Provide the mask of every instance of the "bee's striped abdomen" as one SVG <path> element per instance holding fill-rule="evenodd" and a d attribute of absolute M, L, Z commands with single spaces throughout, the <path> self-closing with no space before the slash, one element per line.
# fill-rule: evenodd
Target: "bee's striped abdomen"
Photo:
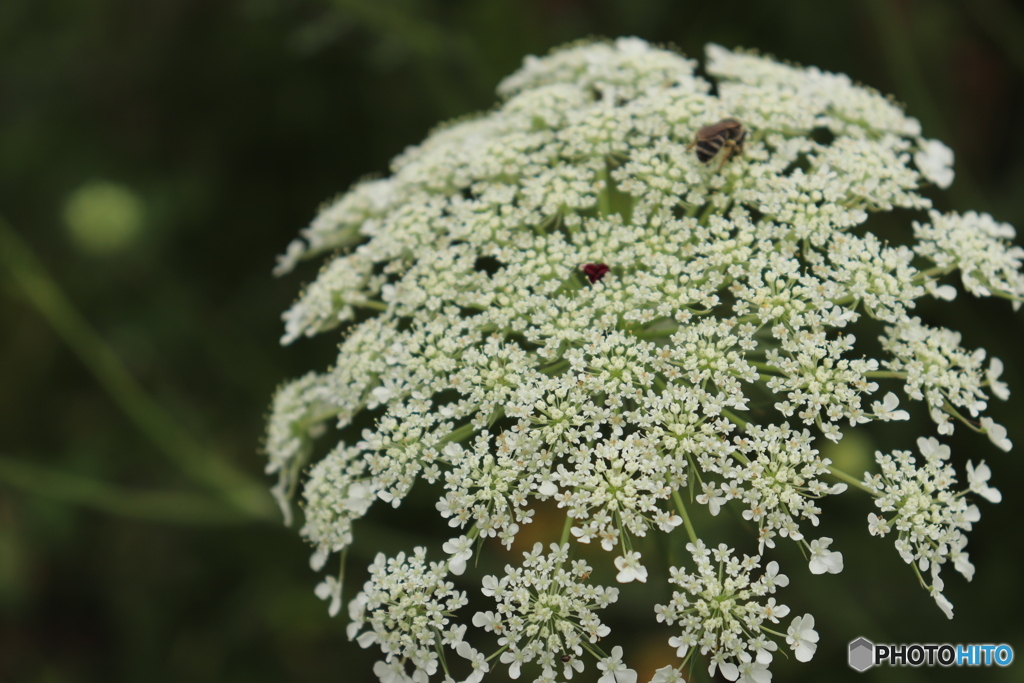
<path fill-rule="evenodd" d="M 698 160 L 702 163 L 707 163 L 718 155 L 724 145 L 728 148 L 723 158 L 722 163 L 727 161 L 742 151 L 747 129 L 736 119 L 727 118 L 698 130 L 689 148 L 695 147 Z"/>
<path fill-rule="evenodd" d="M 722 145 L 723 141 L 721 137 L 716 137 L 711 139 L 698 141 L 696 145 L 698 160 L 702 163 L 706 163 L 716 156 Z"/>

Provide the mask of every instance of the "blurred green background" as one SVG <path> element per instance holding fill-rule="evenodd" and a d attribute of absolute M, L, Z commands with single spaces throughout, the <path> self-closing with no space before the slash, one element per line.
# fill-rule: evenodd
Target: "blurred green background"
<path fill-rule="evenodd" d="M 94 681 L 371 681 L 373 656 L 344 639 L 344 618 L 330 619 L 312 589 L 319 579 L 307 566 L 308 550 L 268 505 L 258 444 L 270 396 L 277 383 L 332 361 L 335 336 L 279 348 L 279 317 L 316 265 L 280 282 L 269 275 L 276 255 L 325 201 L 367 173 L 386 173 L 389 159 L 445 119 L 491 106 L 495 84 L 525 56 L 585 36 L 637 35 L 700 58 L 705 42 L 754 47 L 788 60 L 848 74 L 904 101 L 930 137 L 939 137 L 956 150 L 956 184 L 935 200 L 940 209 L 985 210 L 1024 229 L 1024 12 L 1007 0 L 730 1 L 424 0 L 0 0 L 0 506 L 0 681 L 63 683 Z M 966 347 L 983 346 L 1004 359 L 1013 398 L 991 410 L 1019 447 L 1008 455 L 961 429 L 952 441 L 957 458 L 988 459 L 1005 501 L 984 511 L 968 546 L 978 571 L 972 584 L 947 570 L 947 594 L 956 606 L 956 620 L 946 621 L 887 541 L 868 538 L 864 521 L 871 503 L 857 492 L 830 503 L 821 533 L 835 537 L 847 560 L 845 573 L 811 579 L 799 561 L 791 563 L 790 606 L 815 612 L 823 641 L 811 665 L 777 660 L 774 680 L 1024 681 L 1024 662 L 999 670 L 880 669 L 857 676 L 845 664 L 845 644 L 861 634 L 877 642 L 1007 642 L 1024 658 L 1021 482 L 1024 314 L 992 302 L 968 303 L 963 296 L 954 311 L 924 309 L 929 320 L 963 329 Z M 610 615 L 637 664 L 662 666 L 668 631 L 650 629 L 650 604 L 665 597 L 653 581 Z M 377 550 L 412 546 L 437 526 L 411 528 L 394 513 L 377 517 L 354 551 L 354 566 Z M 833 454 L 855 467 L 874 448 L 911 448 L 919 424 L 860 434 Z M 354 568 L 346 598 L 362 580 Z M 913 216 L 900 214 L 892 225 L 906 227 Z"/>

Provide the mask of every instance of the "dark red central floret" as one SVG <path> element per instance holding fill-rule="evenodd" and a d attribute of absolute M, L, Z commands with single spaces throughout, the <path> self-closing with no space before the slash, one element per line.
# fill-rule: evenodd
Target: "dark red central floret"
<path fill-rule="evenodd" d="M 588 278 L 590 283 L 592 284 L 600 280 L 610 269 L 608 265 L 602 263 L 598 264 L 589 263 L 582 266 L 582 270 Z"/>

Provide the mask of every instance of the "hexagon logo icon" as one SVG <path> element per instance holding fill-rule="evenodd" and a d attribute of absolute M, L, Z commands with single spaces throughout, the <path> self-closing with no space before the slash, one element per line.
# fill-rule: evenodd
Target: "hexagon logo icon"
<path fill-rule="evenodd" d="M 849 644 L 848 662 L 850 667 L 861 673 L 874 665 L 874 644 L 862 637 Z"/>

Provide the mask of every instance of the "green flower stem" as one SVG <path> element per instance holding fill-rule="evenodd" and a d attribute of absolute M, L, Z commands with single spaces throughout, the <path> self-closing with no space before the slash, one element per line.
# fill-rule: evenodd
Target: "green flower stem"
<path fill-rule="evenodd" d="M 495 652 L 487 657 L 485 661 L 489 662 L 495 659 L 508 649 L 509 646 L 506 644 Z"/>
<path fill-rule="evenodd" d="M 774 376 L 786 376 L 780 369 L 763 362 L 759 361 L 748 360 L 747 362 L 762 373 L 768 373 Z"/>
<path fill-rule="evenodd" d="M 636 338 L 648 341 L 657 339 L 668 338 L 678 330 L 678 327 L 672 327 L 674 328 L 649 331 L 635 331 L 631 332 Z"/>
<path fill-rule="evenodd" d="M 721 414 L 737 425 L 745 432 L 750 422 L 730 411 L 723 409 Z M 732 457 L 744 465 L 749 465 L 750 463 L 749 459 L 737 449 L 731 453 Z"/>
<path fill-rule="evenodd" d="M 596 659 L 605 659 L 608 655 L 598 644 L 591 644 L 587 639 L 583 639 L 580 644 L 588 653 Z"/>
<path fill-rule="evenodd" d="M 568 360 L 563 359 L 544 367 L 538 368 L 539 371 L 550 376 L 553 376 L 559 374 L 564 370 L 568 368 L 570 364 Z"/>
<path fill-rule="evenodd" d="M 614 168 L 613 160 L 606 157 L 605 166 L 599 173 L 599 179 L 604 181 L 605 185 L 598 195 L 598 211 L 602 216 L 607 217 L 613 214 L 620 214 L 624 224 L 630 224 L 633 206 L 633 197 L 619 190 L 612 175 Z"/>
<path fill-rule="evenodd" d="M 75 308 L 35 256 L 30 248 L 4 219 L 0 216 L 0 263 L 23 293 L 26 299 L 46 320 L 57 334 L 74 352 L 116 404 L 156 446 L 190 478 L 214 491 L 231 505 L 252 518 L 269 520 L 277 517 L 276 508 L 262 483 L 236 467 L 218 454 L 199 444 L 153 399 L 149 396 L 129 373 L 113 351 Z"/>
<path fill-rule="evenodd" d="M 573 523 L 573 518 L 566 514 L 566 518 L 563 527 L 559 543 L 560 545 L 564 545 L 568 542 L 571 528 Z"/>
<path fill-rule="evenodd" d="M 919 272 L 913 276 L 913 281 L 917 284 L 922 284 L 925 282 L 934 278 L 943 276 L 956 270 L 956 266 L 949 266 L 945 267 L 941 266 L 933 266 L 933 267 Z"/>
<path fill-rule="evenodd" d="M 471 423 L 458 427 L 446 436 L 439 442 L 439 446 L 452 442 L 461 442 L 473 434 L 478 429 Z"/>
<path fill-rule="evenodd" d="M 925 589 L 930 589 L 930 584 L 925 580 L 918 567 L 916 561 L 910 565 L 918 579 L 921 587 Z"/>
<path fill-rule="evenodd" d="M 639 339 L 652 340 L 671 337 L 682 327 L 670 318 L 662 318 L 648 325 L 643 329 L 629 331 Z M 712 309 L 704 310 L 690 308 L 686 309 L 694 316 L 706 315 L 712 312 Z"/>
<path fill-rule="evenodd" d="M 674 490 L 672 495 L 677 508 L 683 520 L 687 532 L 691 542 L 695 545 L 698 543 L 698 538 L 696 534 L 690 518 L 687 512 L 684 502 L 679 494 L 678 490 Z"/>
<path fill-rule="evenodd" d="M 698 223 L 703 226 L 706 226 L 710 216 L 715 212 L 716 208 L 713 203 L 709 201 L 705 206 L 698 219 Z"/>
<path fill-rule="evenodd" d="M 1004 299 L 1013 302 L 1024 303 L 1024 298 L 1019 297 L 1014 295 L 1010 293 L 992 289 L 992 296 Z"/>
<path fill-rule="evenodd" d="M 884 379 L 888 378 L 897 379 L 907 379 L 907 373 L 900 371 L 870 371 L 863 374 L 866 378 L 877 379 Z"/>
<path fill-rule="evenodd" d="M 828 469 L 831 474 L 837 478 L 874 496 L 876 492 L 866 485 L 863 481 L 859 480 L 851 475 L 846 473 L 832 465 L 828 465 Z"/>
<path fill-rule="evenodd" d="M 436 638 L 434 644 L 435 650 L 438 654 L 439 660 L 447 679 L 451 680 L 450 672 L 446 660 L 444 648 L 441 643 L 444 635 L 437 629 L 435 629 Z"/>
<path fill-rule="evenodd" d="M 361 302 L 353 302 L 352 305 L 377 311 L 384 312 L 388 310 L 388 304 L 384 302 L 369 299 Z"/>
<path fill-rule="evenodd" d="M 976 433 L 983 434 L 987 433 L 986 430 L 981 428 L 961 413 L 947 400 L 943 406 L 943 410 L 954 417 L 960 422 Z"/>
<path fill-rule="evenodd" d="M 731 456 L 739 462 L 744 465 L 749 465 L 750 461 L 745 455 L 741 453 L 737 450 L 732 452 Z"/>
<path fill-rule="evenodd" d="M 239 524 L 252 521 L 251 517 L 217 499 L 205 495 L 186 492 L 127 490 L 87 476 L 74 474 L 29 462 L 25 459 L 0 456 L 0 482 L 31 494 L 70 504 L 82 506 L 110 514 L 148 522 L 209 526 Z"/>
<path fill-rule="evenodd" d="M 731 411 L 724 409 L 722 411 L 722 415 L 739 426 L 741 428 L 745 430 L 750 423 L 746 420 L 744 418 L 740 417 Z"/>
<path fill-rule="evenodd" d="M 612 182 L 608 168 L 607 163 L 605 168 L 598 172 L 599 181 L 604 181 L 604 188 L 599 191 L 598 196 L 598 211 L 601 216 L 608 217 L 612 212 L 611 189 Z"/>

